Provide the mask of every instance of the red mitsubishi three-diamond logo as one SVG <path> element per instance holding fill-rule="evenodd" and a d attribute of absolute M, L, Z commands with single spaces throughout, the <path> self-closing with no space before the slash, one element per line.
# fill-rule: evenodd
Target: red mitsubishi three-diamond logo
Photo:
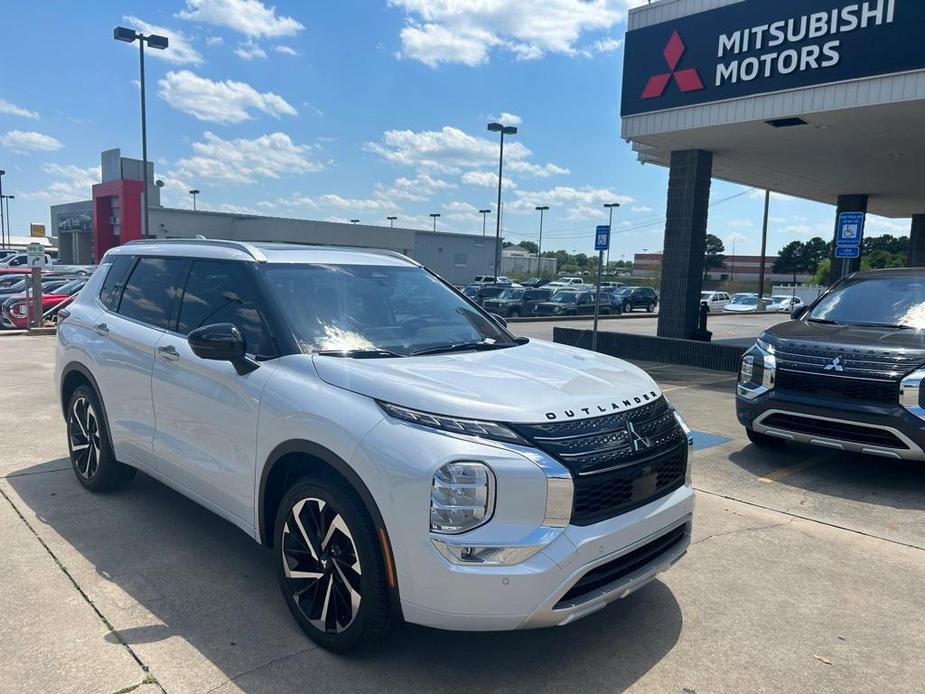
<path fill-rule="evenodd" d="M 663 52 L 664 57 L 669 68 L 670 72 L 656 75 L 650 78 L 642 94 L 642 99 L 649 99 L 661 97 L 664 93 L 672 77 L 680 90 L 684 93 L 703 89 L 704 85 L 697 70 L 693 68 L 675 70 L 685 52 L 686 47 L 679 33 L 675 29 Z"/>

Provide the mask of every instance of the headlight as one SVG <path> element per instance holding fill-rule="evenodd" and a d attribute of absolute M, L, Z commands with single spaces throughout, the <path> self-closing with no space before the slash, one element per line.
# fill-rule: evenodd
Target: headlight
<path fill-rule="evenodd" d="M 738 395 L 747 399 L 753 400 L 773 389 L 775 385 L 776 375 L 776 351 L 775 346 L 766 340 L 759 338 L 750 352 L 744 356 L 741 363 L 737 388 Z"/>
<path fill-rule="evenodd" d="M 422 412 L 385 402 L 379 401 L 380 407 L 389 415 L 397 419 L 407 422 L 441 430 L 450 433 L 463 434 L 510 443 L 529 445 L 526 441 L 505 426 L 491 422 L 458 418 Z"/>
<path fill-rule="evenodd" d="M 457 534 L 469 531 L 487 522 L 491 517 L 494 507 L 495 485 L 494 475 L 488 466 L 479 462 L 453 462 L 443 466 L 434 475 L 432 485 L 430 520 L 431 531 L 436 533 Z"/>
<path fill-rule="evenodd" d="M 10 313 L 14 316 L 21 318 L 27 316 L 28 311 L 26 303 L 19 303 L 13 305 L 10 310 Z"/>

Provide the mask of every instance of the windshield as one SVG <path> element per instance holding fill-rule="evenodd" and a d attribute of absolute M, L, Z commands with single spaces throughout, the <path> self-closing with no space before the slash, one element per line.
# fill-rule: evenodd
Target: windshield
<path fill-rule="evenodd" d="M 925 329 L 925 276 L 859 278 L 847 281 L 823 298 L 808 315 L 807 320 L 844 324 Z"/>
<path fill-rule="evenodd" d="M 782 303 L 787 302 L 791 300 L 791 296 L 773 296 L 772 299 L 771 299 L 773 303 Z"/>
<path fill-rule="evenodd" d="M 577 295 L 573 292 L 558 292 L 552 297 L 551 301 L 556 303 L 560 303 L 567 304 L 576 303 Z"/>
<path fill-rule="evenodd" d="M 469 343 L 482 343 L 499 347 L 512 346 L 516 344 L 510 335 L 497 324 L 421 268 L 400 266 L 286 264 L 267 264 L 260 266 L 303 351 L 382 351 L 405 357 L 418 351 Z"/>
<path fill-rule="evenodd" d="M 758 302 L 757 297 L 745 296 L 747 297 L 740 297 L 731 302 L 738 305 L 756 306 Z"/>
<path fill-rule="evenodd" d="M 520 300 L 523 296 L 525 290 L 519 289 L 507 289 L 502 291 L 498 298 L 502 300 Z"/>

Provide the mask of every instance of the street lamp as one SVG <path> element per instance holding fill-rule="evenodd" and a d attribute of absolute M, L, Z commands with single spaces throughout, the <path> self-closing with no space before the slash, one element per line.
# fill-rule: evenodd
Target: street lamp
<path fill-rule="evenodd" d="M 542 242 L 543 222 L 544 212 L 549 210 L 549 206 L 536 206 L 535 210 L 540 212 L 540 219 L 539 234 L 537 258 L 537 274 L 540 275 L 542 274 L 541 264 Z"/>
<path fill-rule="evenodd" d="M 359 223 L 361 221 L 358 219 L 351 219 L 350 222 L 355 225 Z"/>
<path fill-rule="evenodd" d="M 192 198 L 193 211 L 196 211 L 197 207 L 196 206 L 197 195 L 200 194 L 200 190 L 196 189 L 192 189 L 188 191 Z"/>
<path fill-rule="evenodd" d="M 143 235 L 148 236 L 148 177 L 147 160 L 145 84 L 144 49 L 146 42 L 151 48 L 162 50 L 168 48 L 168 37 L 153 34 L 145 35 L 125 27 L 116 27 L 113 31 L 113 39 L 129 43 L 139 40 L 141 111 L 142 150 L 143 180 Z"/>
<path fill-rule="evenodd" d="M 11 236 L 10 214 L 9 209 L 9 202 L 11 199 L 15 199 L 15 195 L 4 195 L 0 194 L 0 205 L 2 205 L 2 200 L 6 199 L 6 211 L 4 217 L 6 225 L 6 237 L 8 245 L 12 245 Z"/>
<path fill-rule="evenodd" d="M 492 122 L 487 125 L 488 131 L 500 133 L 499 165 L 498 176 L 497 208 L 496 221 L 496 237 L 495 260 L 494 277 L 500 274 L 501 255 L 500 251 L 501 247 L 501 207 L 503 164 L 504 140 L 505 135 L 517 135 L 518 129 L 513 126 L 505 126 L 500 123 Z"/>
<path fill-rule="evenodd" d="M 6 237 L 4 231 L 4 218 L 2 212 L 2 205 L 0 205 L 0 247 L 4 248 L 7 246 Z M 0 170 L 0 196 L 2 196 L 2 177 L 6 174 L 5 170 Z"/>
<path fill-rule="evenodd" d="M 399 218 L 396 216 L 387 216 L 387 219 L 390 223 L 390 228 L 394 228 L 394 222 Z"/>
<path fill-rule="evenodd" d="M 491 213 L 491 209 L 481 209 L 478 211 L 483 217 L 483 237 L 487 236 L 486 235 L 486 215 Z"/>
<path fill-rule="evenodd" d="M 619 203 L 605 203 L 603 206 L 604 208 L 609 209 L 609 224 L 611 237 L 612 239 L 613 231 L 612 226 L 613 212 L 614 208 L 618 208 L 622 205 Z M 608 244 L 606 256 L 606 266 L 609 272 L 609 255 L 610 249 Z"/>
<path fill-rule="evenodd" d="M 439 213 L 430 213 L 430 215 L 429 215 L 433 220 L 433 231 L 436 232 L 437 219 L 442 215 Z"/>

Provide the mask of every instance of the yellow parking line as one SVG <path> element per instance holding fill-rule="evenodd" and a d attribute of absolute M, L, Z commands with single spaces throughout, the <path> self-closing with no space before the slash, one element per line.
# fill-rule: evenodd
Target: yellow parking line
<path fill-rule="evenodd" d="M 769 483 L 778 482 L 798 472 L 816 465 L 821 461 L 821 457 L 817 456 L 803 461 L 790 466 L 778 469 L 763 476 L 758 478 L 758 482 Z"/>

